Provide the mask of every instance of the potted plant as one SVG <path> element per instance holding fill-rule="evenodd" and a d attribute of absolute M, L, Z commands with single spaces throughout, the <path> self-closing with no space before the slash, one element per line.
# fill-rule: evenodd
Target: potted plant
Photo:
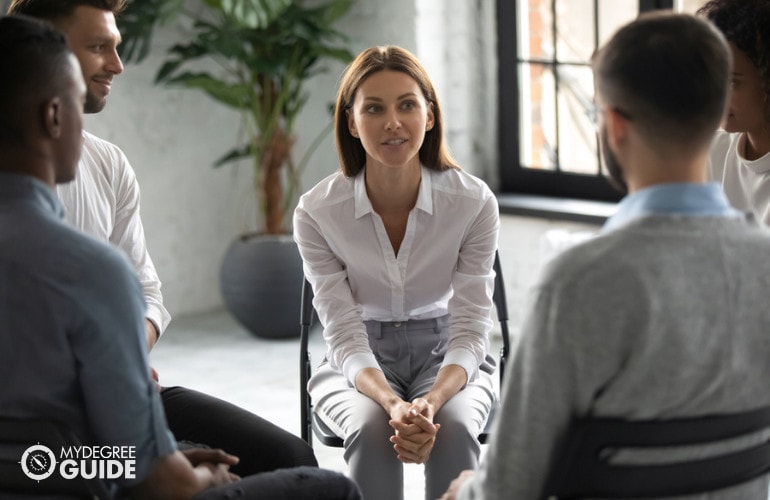
<path fill-rule="evenodd" d="M 223 298 L 235 317 L 255 334 L 265 337 L 296 336 L 302 274 L 300 257 L 289 235 L 288 221 L 299 194 L 301 173 L 311 154 L 331 128 L 332 121 L 319 134 L 299 161 L 295 161 L 293 154 L 296 120 L 308 97 L 303 87 L 309 78 L 324 71 L 323 61 L 349 62 L 353 56 L 345 47 L 347 37 L 335 28 L 336 23 L 349 9 L 354 0 L 325 0 L 308 5 L 298 0 L 202 0 L 193 4 L 183 0 L 132 0 L 119 20 L 123 41 L 121 54 L 124 60 L 138 62 L 148 55 L 153 29 L 183 16 L 193 24 L 190 38 L 169 48 L 166 60 L 157 72 L 156 83 L 200 90 L 219 103 L 239 111 L 246 140 L 221 156 L 214 166 L 248 158 L 254 169 L 257 199 L 265 229 L 258 235 L 244 235 L 236 239 L 226 254 L 220 275 Z M 215 70 L 191 70 L 192 65 L 203 60 L 216 61 Z M 288 295 L 284 298 L 277 293 L 282 287 Z M 273 271 L 266 277 L 261 271 Z"/>

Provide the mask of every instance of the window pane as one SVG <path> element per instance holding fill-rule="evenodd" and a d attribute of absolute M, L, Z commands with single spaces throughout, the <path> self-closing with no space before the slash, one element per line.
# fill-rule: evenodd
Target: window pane
<path fill-rule="evenodd" d="M 674 0 L 674 9 L 679 12 L 695 14 L 699 8 L 705 4 L 705 0 Z"/>
<path fill-rule="evenodd" d="M 552 11 L 551 0 L 518 0 L 517 6 L 518 18 L 517 31 L 518 35 L 519 58 L 526 60 L 533 59 L 552 60 L 554 56 L 552 30 Z"/>
<path fill-rule="evenodd" d="M 556 14 L 558 39 L 557 54 L 557 60 L 561 62 L 585 62 L 589 60 L 596 47 L 595 34 L 595 21 L 594 0 L 556 0 L 555 6 Z M 544 3 L 552 3 L 548 0 Z"/>
<path fill-rule="evenodd" d="M 556 163 L 555 155 L 556 135 L 555 100 L 554 91 L 555 87 L 554 76 L 550 65 L 524 63 L 519 65 L 520 95 L 520 120 L 519 129 L 520 163 L 523 167 L 554 170 Z"/>
<path fill-rule="evenodd" d="M 590 60 L 597 47 L 608 40 L 617 28 L 638 16 L 640 0 L 500 0 L 497 6 L 505 15 L 499 20 L 498 35 L 500 42 L 501 88 L 506 88 L 506 81 L 518 79 L 509 86 L 518 89 L 518 94 L 501 99 L 501 132 L 505 138 L 501 144 L 501 162 L 507 167 L 500 170 L 503 189 L 555 196 L 574 196 L 617 201 L 617 195 L 598 174 L 600 170 L 596 132 L 588 114 L 593 102 L 593 86 Z M 516 24 L 504 23 L 515 7 Z"/>
<path fill-rule="evenodd" d="M 561 65 L 558 71 L 559 80 L 558 121 L 559 138 L 558 147 L 560 170 L 574 173 L 597 174 L 599 170 L 596 132 L 589 113 L 592 108 L 593 96 L 593 82 L 591 68 L 583 66 Z"/>
<path fill-rule="evenodd" d="M 638 16 L 638 0 L 599 0 L 599 44 L 600 46 L 607 41 L 619 27 L 634 19 Z"/>

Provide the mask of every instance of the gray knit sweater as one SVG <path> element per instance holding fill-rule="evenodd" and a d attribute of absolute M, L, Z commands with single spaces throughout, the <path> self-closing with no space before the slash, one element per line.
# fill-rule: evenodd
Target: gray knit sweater
<path fill-rule="evenodd" d="M 556 444 L 573 417 L 586 415 L 623 417 L 637 419 L 695 416 L 747 410 L 770 404 L 770 304 L 770 233 L 741 219 L 658 215 L 645 217 L 568 250 L 548 264 L 531 294 L 522 331 L 504 386 L 502 411 L 497 416 L 493 440 L 479 473 L 460 490 L 460 499 L 537 499 L 552 461 Z M 746 485 L 705 496 L 687 498 L 767 499 L 768 479 L 762 478 Z"/>

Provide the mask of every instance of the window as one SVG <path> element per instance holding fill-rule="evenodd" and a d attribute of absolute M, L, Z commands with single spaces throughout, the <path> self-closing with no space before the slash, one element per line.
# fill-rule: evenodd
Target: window
<path fill-rule="evenodd" d="M 603 175 L 599 155 L 598 142 L 590 114 L 593 100 L 593 83 L 590 65 L 591 56 L 620 26 L 633 19 L 641 12 L 659 8 L 665 8 L 694 13 L 704 0 L 497 0 L 498 20 L 500 99 L 500 174 L 502 191 L 558 197 L 608 201 L 616 201 L 621 197 L 607 182 Z"/>

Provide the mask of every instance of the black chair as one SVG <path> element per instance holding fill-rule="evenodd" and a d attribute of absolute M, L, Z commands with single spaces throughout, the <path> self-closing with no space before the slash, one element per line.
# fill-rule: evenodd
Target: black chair
<path fill-rule="evenodd" d="M 308 281 L 304 280 L 302 288 L 302 294 L 300 324 L 300 381 L 301 403 L 301 438 L 311 445 L 313 432 L 323 444 L 332 447 L 343 447 L 343 438 L 335 434 L 312 410 L 312 402 L 307 389 L 307 384 L 312 372 L 311 362 L 308 347 L 309 334 L 315 312 L 312 304 L 313 294 L 312 288 Z M 501 269 L 499 254 L 496 252 L 494 263 L 495 279 L 493 299 L 501 329 L 503 342 L 498 363 L 498 368 L 501 387 L 510 346 L 508 327 L 508 314 L 503 275 Z M 494 417 L 498 409 L 498 404 L 491 409 L 485 428 L 478 437 L 480 443 L 486 443 Z"/>
<path fill-rule="evenodd" d="M 79 476 L 71 479 L 66 479 L 60 476 L 57 467 L 49 477 L 38 481 L 29 477 L 23 472 L 21 462 L 25 451 L 36 445 L 46 446 L 54 455 L 54 459 L 58 463 L 60 450 L 74 446 L 81 446 L 81 441 L 69 428 L 58 422 L 43 420 L 22 420 L 2 417 L 0 423 L 0 499 L 3 493 L 11 493 L 29 495 L 54 495 L 58 498 L 107 499 L 112 498 L 106 482 L 100 479 L 85 479 Z M 34 457 L 28 457 L 29 460 L 36 460 L 40 461 Z M 46 463 L 47 468 L 52 466 Z"/>
<path fill-rule="evenodd" d="M 615 450 L 627 448 L 653 449 L 711 443 L 770 430 L 770 406 L 760 409 L 738 414 L 653 421 L 628 421 L 610 418 L 585 418 L 575 420 L 567 434 L 542 495 L 544 499 L 607 498 L 657 498 L 704 493 L 740 484 L 770 472 L 770 444 L 766 432 L 761 442 L 743 449 L 705 458 L 659 464 L 644 464 L 610 463 Z"/>

